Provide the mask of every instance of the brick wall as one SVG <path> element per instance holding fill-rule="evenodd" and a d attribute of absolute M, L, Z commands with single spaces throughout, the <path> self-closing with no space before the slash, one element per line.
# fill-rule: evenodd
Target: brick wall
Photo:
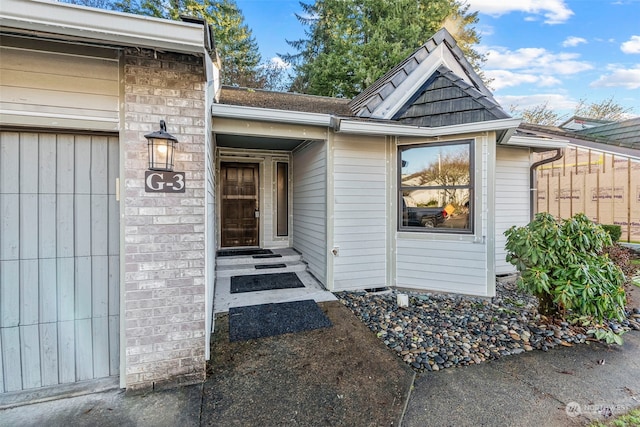
<path fill-rule="evenodd" d="M 124 194 L 121 199 L 125 204 L 124 226 L 125 302 L 126 387 L 131 390 L 202 381 L 205 374 L 205 233 L 205 80 L 202 57 L 156 52 L 148 50 L 127 49 L 125 53 L 124 118 Z M 145 134 L 158 130 L 160 120 L 166 120 L 167 131 L 179 139 L 174 170 L 185 172 L 186 192 L 181 194 L 145 193 L 144 176 L 148 163 Z"/>

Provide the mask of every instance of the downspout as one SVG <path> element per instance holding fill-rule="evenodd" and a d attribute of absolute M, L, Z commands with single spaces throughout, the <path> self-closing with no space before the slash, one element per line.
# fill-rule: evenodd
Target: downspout
<path fill-rule="evenodd" d="M 534 216 L 534 209 L 535 193 L 537 189 L 534 184 L 534 177 L 535 169 L 540 166 L 546 164 L 553 162 L 562 158 L 564 154 L 564 148 L 557 148 L 556 153 L 553 157 L 541 160 L 532 164 L 530 168 L 529 183 L 530 181 L 530 220 L 533 220 Z"/>

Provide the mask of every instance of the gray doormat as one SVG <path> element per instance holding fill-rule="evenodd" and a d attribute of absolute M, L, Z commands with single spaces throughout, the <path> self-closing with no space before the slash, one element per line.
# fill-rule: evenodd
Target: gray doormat
<path fill-rule="evenodd" d="M 304 287 L 304 285 L 294 272 L 288 272 L 286 273 L 262 274 L 254 275 L 232 276 L 231 279 L 231 293 L 239 293 L 260 291 L 267 290 L 298 288 Z"/>
<path fill-rule="evenodd" d="M 216 252 L 218 257 L 236 256 L 261 255 L 272 254 L 273 252 L 268 249 L 228 249 L 224 250 L 220 250 Z"/>
<path fill-rule="evenodd" d="M 282 258 L 282 255 L 280 254 L 266 254 L 264 255 L 253 255 L 252 258 L 257 259 L 261 259 L 278 258 Z"/>
<path fill-rule="evenodd" d="M 229 340 L 233 342 L 253 339 L 331 327 L 332 323 L 316 303 L 312 299 L 292 302 L 266 304 L 233 308 L 229 309 Z"/>

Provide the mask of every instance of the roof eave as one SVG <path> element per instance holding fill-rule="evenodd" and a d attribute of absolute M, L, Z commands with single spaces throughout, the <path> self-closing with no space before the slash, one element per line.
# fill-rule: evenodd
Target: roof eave
<path fill-rule="evenodd" d="M 202 25 L 161 19 L 49 1 L 37 0 L 3 0 L 0 4 L 0 20 L 4 30 L 16 29 L 74 37 L 91 40 L 101 44 L 112 44 L 150 48 L 185 53 L 204 53 L 204 29 Z"/>
<path fill-rule="evenodd" d="M 409 137 L 435 137 L 447 135 L 474 133 L 514 129 L 520 124 L 520 119 L 508 118 L 481 122 L 453 125 L 429 128 L 390 123 L 368 122 L 345 119 L 340 120 L 338 132 L 355 134 L 378 135 L 389 135 Z"/>
<path fill-rule="evenodd" d="M 520 119 L 511 118 L 481 122 L 430 128 L 405 125 L 387 122 L 375 122 L 349 119 L 328 114 L 303 112 L 221 104 L 213 104 L 211 108 L 212 117 L 262 121 L 293 124 L 319 126 L 331 126 L 335 132 L 350 134 L 373 135 L 384 135 L 426 137 L 436 137 L 446 135 L 474 133 L 515 129 L 520 123 Z"/>
<path fill-rule="evenodd" d="M 332 114 L 316 113 L 282 110 L 254 107 L 241 106 L 217 103 L 212 105 L 211 110 L 211 114 L 215 117 L 238 119 L 248 119 L 262 121 L 267 121 L 281 123 L 310 125 L 315 126 L 329 126 L 331 123 Z"/>
<path fill-rule="evenodd" d="M 534 149 L 540 151 L 551 150 L 561 148 L 566 148 L 569 142 L 568 140 L 534 137 L 512 136 L 504 141 L 500 144 L 506 146 L 525 147 Z"/>

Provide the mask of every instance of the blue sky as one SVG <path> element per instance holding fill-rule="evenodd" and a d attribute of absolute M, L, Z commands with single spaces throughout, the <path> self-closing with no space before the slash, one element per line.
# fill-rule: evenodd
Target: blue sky
<path fill-rule="evenodd" d="M 561 113 L 570 114 L 578 101 L 597 102 L 613 96 L 616 102 L 633 109 L 632 115 L 640 116 L 640 0 L 467 0 L 472 10 L 479 10 L 479 21 L 476 27 L 482 36 L 478 50 L 487 54 L 488 60 L 482 68 L 493 79 L 492 88 L 497 99 L 507 111 L 513 105 L 526 108 L 547 102 L 549 107 Z M 298 1 L 280 0 L 236 0 L 258 42 L 263 59 L 275 57 L 279 53 L 293 52 L 284 40 L 295 40 L 304 36 L 304 27 L 296 20 L 295 13 L 302 13 Z"/>

